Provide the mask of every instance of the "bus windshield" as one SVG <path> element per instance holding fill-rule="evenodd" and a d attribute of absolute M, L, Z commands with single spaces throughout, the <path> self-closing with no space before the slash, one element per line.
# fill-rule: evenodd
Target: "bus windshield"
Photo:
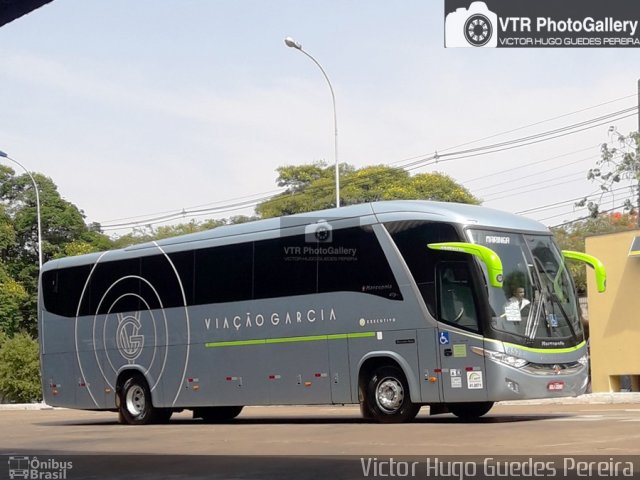
<path fill-rule="evenodd" d="M 470 230 L 474 243 L 489 247 L 499 255 L 503 264 L 504 278 L 503 289 L 488 287 L 492 316 L 491 325 L 494 330 L 523 338 L 525 344 L 534 344 L 544 347 L 556 347 L 568 345 L 570 338 L 581 342 L 583 334 L 574 288 L 560 251 L 555 244 L 551 236 L 523 234 L 484 230 Z"/>

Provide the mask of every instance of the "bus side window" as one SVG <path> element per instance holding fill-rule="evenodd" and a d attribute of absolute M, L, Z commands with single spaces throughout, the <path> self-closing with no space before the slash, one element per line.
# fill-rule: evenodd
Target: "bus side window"
<path fill-rule="evenodd" d="M 460 240 L 456 230 L 450 224 L 421 221 L 400 221 L 385 224 L 409 269 L 412 276 L 432 317 L 436 318 L 436 289 L 435 270 L 436 264 L 445 254 L 428 249 L 426 244 Z"/>
<path fill-rule="evenodd" d="M 461 262 L 443 262 L 438 266 L 439 278 L 439 292 L 440 320 L 460 327 L 474 331 L 479 331 L 479 326 L 468 264 Z"/>
<path fill-rule="evenodd" d="M 319 250 L 318 263 L 318 293 L 342 291 L 363 293 L 378 296 L 390 300 L 402 300 L 401 293 L 386 256 L 372 228 L 368 226 L 333 230 L 330 242 L 318 243 Z"/>

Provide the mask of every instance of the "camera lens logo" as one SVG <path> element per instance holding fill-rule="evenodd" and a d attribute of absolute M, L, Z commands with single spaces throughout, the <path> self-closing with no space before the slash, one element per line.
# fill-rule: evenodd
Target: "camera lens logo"
<path fill-rule="evenodd" d="M 327 243 L 332 242 L 333 232 L 333 228 L 326 220 L 322 220 L 314 224 L 308 225 L 305 228 L 305 241 L 308 243 Z"/>
<path fill-rule="evenodd" d="M 449 13 L 446 17 L 445 22 L 445 41 L 446 47 L 497 47 L 497 37 L 494 26 L 497 25 L 498 19 L 497 15 L 488 9 L 487 5 L 483 2 L 477 1 L 471 3 L 468 9 L 463 8 L 459 8 L 454 12 Z"/>
<path fill-rule="evenodd" d="M 476 14 L 467 19 L 465 26 L 465 34 L 466 38 L 472 45 L 479 46 L 483 46 L 491 39 L 493 31 L 492 25 L 487 17 L 481 14 Z"/>

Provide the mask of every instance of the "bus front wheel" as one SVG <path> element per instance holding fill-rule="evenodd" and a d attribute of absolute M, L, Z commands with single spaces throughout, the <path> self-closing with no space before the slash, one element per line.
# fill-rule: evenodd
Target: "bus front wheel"
<path fill-rule="evenodd" d="M 421 406 L 411 402 L 409 389 L 405 376 L 400 368 L 393 366 L 383 366 L 376 369 L 371 376 L 368 383 L 366 393 L 366 401 L 365 405 L 372 418 L 382 423 L 400 423 L 412 420 L 417 414 Z"/>
<path fill-rule="evenodd" d="M 489 401 L 485 402 L 452 403 L 446 405 L 450 412 L 456 416 L 464 420 L 476 420 L 490 411 L 494 404 L 494 402 Z"/>
<path fill-rule="evenodd" d="M 133 375 L 126 380 L 123 385 L 118 394 L 118 400 L 119 416 L 122 423 L 133 425 L 144 425 L 154 422 L 154 409 L 152 404 L 150 391 L 147 383 L 142 375 Z"/>

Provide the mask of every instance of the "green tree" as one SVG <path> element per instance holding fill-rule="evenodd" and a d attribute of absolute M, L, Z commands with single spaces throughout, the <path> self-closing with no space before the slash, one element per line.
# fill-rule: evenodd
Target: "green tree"
<path fill-rule="evenodd" d="M 625 136 L 616 131 L 613 126 L 609 130 L 613 138 L 610 144 L 604 143 L 601 147 L 601 158 L 596 162 L 597 167 L 589 170 L 587 178 L 599 184 L 603 194 L 611 191 L 624 180 L 632 183 L 635 190 L 635 198 L 627 200 L 624 204 L 624 210 L 632 213 L 640 210 L 640 132 L 632 132 Z M 592 217 L 596 218 L 600 212 L 600 203 L 596 201 L 589 201 L 585 198 L 575 205 L 580 206 L 587 206 Z"/>
<path fill-rule="evenodd" d="M 19 331 L 21 325 L 24 317 L 23 309 L 29 299 L 29 295 L 24 286 L 10 277 L 0 264 L 0 331 L 10 336 L 12 336 Z"/>
<path fill-rule="evenodd" d="M 165 226 L 161 226 L 157 228 L 149 227 L 135 229 L 132 233 L 118 237 L 113 242 L 112 248 L 124 248 L 128 246 L 183 235 L 189 234 L 212 229 L 220 226 L 244 223 L 250 221 L 257 220 L 259 217 L 251 216 L 239 215 L 224 219 L 216 220 L 212 219 L 199 222 L 193 220 L 187 223 Z"/>
<path fill-rule="evenodd" d="M 36 316 L 38 268 L 38 250 L 37 207 L 34 186 L 28 175 L 15 175 L 15 170 L 0 164 L 0 251 L 6 272 L 14 282 L 25 288 L 27 295 L 21 308 L 23 318 L 18 327 L 36 336 Z M 62 198 L 54 182 L 46 176 L 36 173 L 34 177 L 39 187 L 43 257 L 44 261 L 69 254 L 83 253 L 110 248 L 112 244 L 109 238 L 99 232 L 99 226 L 94 225 L 90 228 L 84 223 L 84 213 L 75 206 Z M 15 299 L 19 297 L 9 295 Z"/>
<path fill-rule="evenodd" d="M 39 364 L 39 352 L 37 342 L 25 333 L 19 333 L 13 337 L 5 340 L 0 348 L 0 395 L 6 401 L 23 403 L 42 400 Z"/>
<path fill-rule="evenodd" d="M 561 249 L 585 252 L 585 238 L 589 236 L 616 232 L 634 229 L 636 228 L 638 217 L 637 213 L 621 213 L 617 212 L 609 214 L 600 214 L 595 218 L 590 218 L 561 227 L 557 227 L 552 229 L 554 235 Z M 577 287 L 578 291 L 582 294 L 586 293 L 586 268 L 583 264 L 569 261 L 568 265 Z"/>
<path fill-rule="evenodd" d="M 358 169 L 343 163 L 340 167 L 341 181 L 340 200 L 343 205 L 356 204 L 383 200 L 406 199 L 418 199 L 479 204 L 479 200 L 462 186 L 446 175 L 438 173 L 428 173 L 413 175 L 402 169 L 382 165 L 365 167 Z M 286 187 L 286 191 L 258 205 L 256 211 L 262 219 L 335 207 L 335 168 L 320 162 L 309 165 L 278 167 L 277 185 Z"/>

